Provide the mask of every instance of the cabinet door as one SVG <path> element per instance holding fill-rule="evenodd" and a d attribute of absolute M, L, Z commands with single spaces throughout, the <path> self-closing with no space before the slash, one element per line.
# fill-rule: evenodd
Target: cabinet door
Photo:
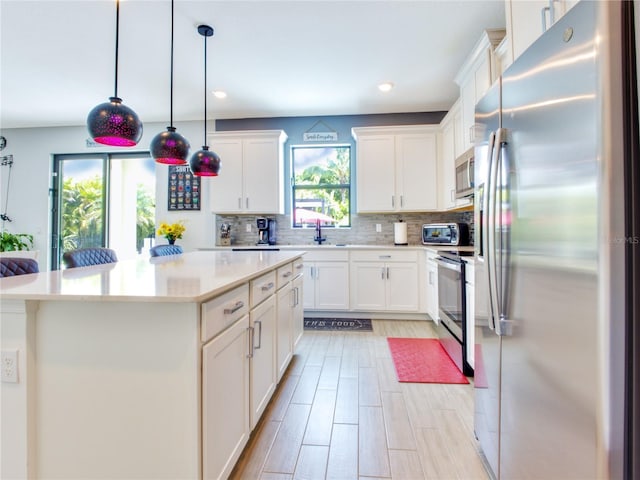
<path fill-rule="evenodd" d="M 214 135 L 211 139 L 211 150 L 217 153 L 221 159 L 221 168 L 220 177 L 213 179 L 211 184 L 212 188 L 208 189 L 211 211 L 218 213 L 237 213 L 243 211 L 244 199 L 242 186 L 243 180 L 243 168 L 242 159 L 243 155 L 242 144 L 242 140 L 238 138 L 230 139 L 229 138 L 217 139 Z"/>
<path fill-rule="evenodd" d="M 436 133 L 427 133 L 429 134 L 401 135 L 396 136 L 396 176 L 397 180 L 396 195 L 396 208 L 405 211 L 428 210 L 434 210 L 438 208 L 437 153 Z"/>
<path fill-rule="evenodd" d="M 291 283 L 288 283 L 277 292 L 277 358 L 276 362 L 277 368 L 277 381 L 279 382 L 283 375 L 292 357 L 293 334 L 292 329 L 292 319 L 295 297 L 295 293 Z"/>
<path fill-rule="evenodd" d="M 251 430 L 255 427 L 266 407 L 275 389 L 276 377 L 276 297 L 273 295 L 250 312 L 250 324 L 253 329 L 249 334 L 253 336 L 252 347 L 252 355 L 250 365 L 251 404 L 250 417 Z"/>
<path fill-rule="evenodd" d="M 473 146 L 473 142 L 471 138 L 471 129 L 475 121 L 475 105 L 476 101 L 475 94 L 475 83 L 474 76 L 471 74 L 461 86 L 461 104 L 462 126 L 462 141 L 463 151 L 465 151 Z"/>
<path fill-rule="evenodd" d="M 275 138 L 246 138 L 243 143 L 244 165 L 244 208 L 246 213 L 259 213 L 282 214 L 284 194 L 282 180 L 282 170 L 279 146 L 279 140 Z"/>
<path fill-rule="evenodd" d="M 427 305 L 428 313 L 434 322 L 437 324 L 438 314 L 438 294 L 437 271 L 437 265 L 434 261 L 430 260 L 427 263 Z"/>
<path fill-rule="evenodd" d="M 440 159 L 439 180 L 439 193 L 440 197 L 439 208 L 443 210 L 454 208 L 456 204 L 455 191 L 455 137 L 454 122 L 450 121 L 442 126 L 441 156 Z"/>
<path fill-rule="evenodd" d="M 380 262 L 353 262 L 351 268 L 351 299 L 353 308 L 359 310 L 384 310 L 386 305 L 385 298 L 385 293 L 386 271 L 384 263 Z"/>
<path fill-rule="evenodd" d="M 315 263 L 305 262 L 303 272 L 304 283 L 304 287 L 303 306 L 305 310 L 310 310 L 315 309 L 316 302 L 315 299 Z"/>
<path fill-rule="evenodd" d="M 349 309 L 349 269 L 348 262 L 317 262 L 315 272 L 316 276 L 315 283 L 316 292 L 315 293 L 315 308 L 321 310 L 345 310 Z"/>
<path fill-rule="evenodd" d="M 374 212 L 395 211 L 397 200 L 395 196 L 395 166 L 394 162 L 395 154 L 395 143 L 393 135 L 360 136 L 357 143 L 357 167 L 356 172 L 357 212 Z"/>
<path fill-rule="evenodd" d="M 249 324 L 249 315 L 244 317 L 208 343 L 203 348 L 202 368 L 203 462 L 203 478 L 208 479 L 227 478 L 248 440 L 251 431 L 249 413 L 249 368 L 247 331 Z"/>
<path fill-rule="evenodd" d="M 419 307 L 419 285 L 418 268 L 415 263 L 390 263 L 386 264 L 386 305 L 388 310 L 395 311 L 418 311 Z"/>
<path fill-rule="evenodd" d="M 303 276 L 300 275 L 294 279 L 292 283 L 293 289 L 292 291 L 293 295 L 292 321 L 292 333 L 293 337 L 292 342 L 292 352 L 295 351 L 295 348 L 302 336 L 304 331 L 304 322 L 303 299 L 307 294 L 303 290 Z"/>

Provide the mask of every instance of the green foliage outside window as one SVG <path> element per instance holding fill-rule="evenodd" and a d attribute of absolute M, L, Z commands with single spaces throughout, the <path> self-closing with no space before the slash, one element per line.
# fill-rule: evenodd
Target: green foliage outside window
<path fill-rule="evenodd" d="M 316 146 L 314 147 L 296 147 L 292 148 L 293 168 L 293 225 L 297 227 L 307 224 L 314 224 L 319 220 L 324 226 L 350 226 L 350 147 L 336 147 Z"/>
<path fill-rule="evenodd" d="M 76 182 L 73 178 L 65 179 L 63 187 L 63 195 L 61 216 L 62 220 L 62 249 L 65 251 L 94 246 L 101 246 L 103 235 L 104 196 L 102 179 L 97 176 L 93 178 Z M 144 238 L 155 235 L 155 198 L 139 183 L 137 190 L 136 248 L 139 252 L 143 246 Z"/>

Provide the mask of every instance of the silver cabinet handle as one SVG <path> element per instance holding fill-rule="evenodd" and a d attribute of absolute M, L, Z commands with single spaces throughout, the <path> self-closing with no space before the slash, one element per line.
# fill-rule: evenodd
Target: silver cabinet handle
<path fill-rule="evenodd" d="M 247 327 L 247 330 L 249 338 L 249 351 L 246 357 L 247 358 L 252 358 L 253 356 L 253 348 L 254 338 L 253 340 L 254 332 L 254 328 L 252 327 Z"/>
<path fill-rule="evenodd" d="M 291 276 L 292 276 L 293 273 L 289 271 L 287 272 L 282 275 L 284 277 L 282 278 L 287 278 Z"/>
<path fill-rule="evenodd" d="M 303 263 L 298 263 L 300 264 L 297 264 L 295 268 L 298 270 L 302 269 L 304 267 Z"/>
<path fill-rule="evenodd" d="M 300 297 L 299 293 L 300 291 L 299 287 L 296 287 L 295 290 L 295 304 L 296 306 L 299 305 L 300 301 Z"/>
<path fill-rule="evenodd" d="M 379 255 L 379 259 L 390 259 L 393 257 L 390 255 Z"/>
<path fill-rule="evenodd" d="M 240 197 L 238 197 L 238 208 L 241 209 L 242 207 L 242 198 Z"/>
<path fill-rule="evenodd" d="M 246 197 L 245 201 L 246 207 L 246 209 L 249 209 L 249 197 Z"/>
<path fill-rule="evenodd" d="M 403 195 L 400 195 L 400 207 L 403 207 L 404 206 L 404 202 Z"/>
<path fill-rule="evenodd" d="M 389 279 L 389 267 L 386 267 L 386 278 Z"/>
<path fill-rule="evenodd" d="M 253 349 L 256 350 L 261 348 L 262 325 L 262 321 L 256 320 L 253 325 L 257 324 L 258 326 L 258 342 L 256 346 L 255 342 L 255 338 L 254 341 Z M 255 326 L 254 328 L 253 334 L 255 337 Z"/>
<path fill-rule="evenodd" d="M 385 269 L 383 266 L 381 269 L 381 279 L 384 280 L 385 278 Z"/>
<path fill-rule="evenodd" d="M 272 289 L 274 286 L 274 282 L 270 282 L 267 284 L 262 286 L 261 289 L 263 292 Z"/>
<path fill-rule="evenodd" d="M 392 194 L 391 199 L 392 208 L 395 208 L 395 198 Z"/>
<path fill-rule="evenodd" d="M 227 308 L 224 309 L 223 313 L 226 315 L 232 314 L 244 307 L 244 302 L 239 300 L 236 304 L 231 307 Z"/>
<path fill-rule="evenodd" d="M 471 125 L 469 128 L 469 138 L 470 144 L 474 144 L 475 140 L 475 125 Z"/>

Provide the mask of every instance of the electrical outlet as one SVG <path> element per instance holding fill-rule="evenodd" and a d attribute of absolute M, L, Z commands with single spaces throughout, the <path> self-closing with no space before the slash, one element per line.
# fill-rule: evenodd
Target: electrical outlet
<path fill-rule="evenodd" d="M 381 224 L 376 224 L 376 232 L 379 233 L 381 232 Z"/>
<path fill-rule="evenodd" d="M 251 225 L 252 224 L 248 223 L 246 225 L 246 231 L 247 233 L 251 233 L 252 229 L 251 231 Z"/>
<path fill-rule="evenodd" d="M 1 370 L 1 378 L 2 382 L 14 383 L 18 383 L 18 350 L 6 350 L 1 352 L 0 366 Z"/>

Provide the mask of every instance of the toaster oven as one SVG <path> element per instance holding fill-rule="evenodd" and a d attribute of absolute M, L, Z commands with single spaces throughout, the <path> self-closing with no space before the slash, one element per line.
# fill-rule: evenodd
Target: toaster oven
<path fill-rule="evenodd" d="M 434 223 L 432 224 L 423 224 L 422 229 L 422 243 L 425 245 L 442 245 L 465 246 L 469 244 L 469 228 L 467 223 Z"/>

